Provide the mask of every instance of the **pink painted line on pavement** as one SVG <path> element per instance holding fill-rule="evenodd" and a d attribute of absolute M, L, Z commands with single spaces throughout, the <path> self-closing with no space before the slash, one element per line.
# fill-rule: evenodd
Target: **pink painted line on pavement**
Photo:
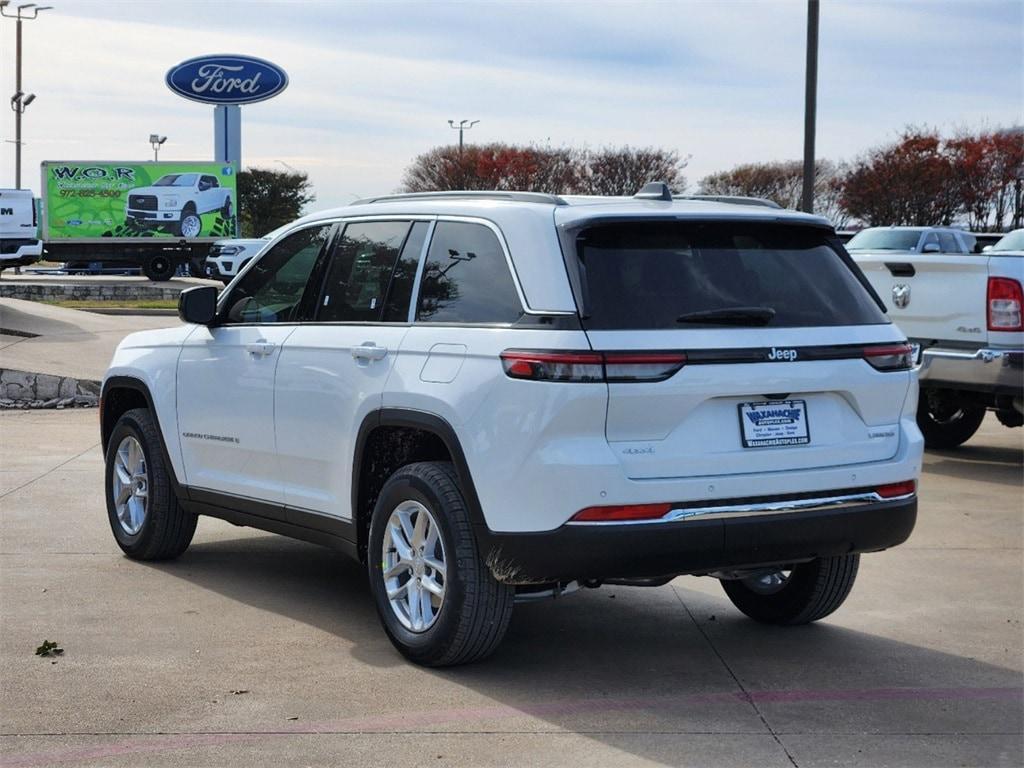
<path fill-rule="evenodd" d="M 505 705 L 459 708 L 430 712 L 411 712 L 375 715 L 310 724 L 289 723 L 272 729 L 242 733 L 204 733 L 125 737 L 112 744 L 3 756 L 0 765 L 6 768 L 23 768 L 73 762 L 79 763 L 128 755 L 192 749 L 285 736 L 330 733 L 377 733 L 448 724 L 519 718 L 525 716 L 564 715 L 637 709 L 655 709 L 697 704 L 756 702 L 892 701 L 897 700 L 933 701 L 938 700 L 1024 700 L 1024 687 L 996 687 L 992 688 L 913 688 L 765 691 L 745 693 L 738 691 L 663 697 L 616 699 L 575 699 L 517 706 Z"/>

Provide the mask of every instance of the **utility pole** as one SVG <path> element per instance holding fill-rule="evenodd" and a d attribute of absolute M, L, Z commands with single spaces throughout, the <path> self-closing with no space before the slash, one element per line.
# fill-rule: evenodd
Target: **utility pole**
<path fill-rule="evenodd" d="M 470 121 L 467 119 L 463 119 L 457 124 L 452 120 L 448 121 L 450 127 L 455 130 L 459 130 L 459 156 L 461 160 L 463 154 L 464 144 L 464 131 L 470 129 L 481 121 L 477 120 Z"/>
<path fill-rule="evenodd" d="M 26 109 L 36 98 L 35 93 L 24 94 L 22 87 L 22 21 L 27 20 L 34 20 L 40 12 L 51 9 L 53 6 L 38 6 L 34 3 L 23 3 L 18 5 L 14 15 L 6 11 L 11 0 L 0 0 L 0 15 L 16 19 L 16 90 L 10 101 L 11 107 L 15 114 L 15 188 L 21 188 L 21 167 L 22 131 L 21 127 L 22 117 Z"/>
<path fill-rule="evenodd" d="M 808 0 L 805 99 L 804 156 L 803 161 L 802 210 L 809 213 L 813 212 L 814 199 L 816 106 L 818 51 L 819 0 Z"/>

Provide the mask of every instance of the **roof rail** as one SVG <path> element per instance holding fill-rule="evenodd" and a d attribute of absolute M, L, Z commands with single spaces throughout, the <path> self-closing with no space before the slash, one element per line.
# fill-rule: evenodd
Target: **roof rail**
<path fill-rule="evenodd" d="M 782 207 L 774 201 L 762 198 L 743 196 L 713 195 L 688 195 L 683 199 L 692 200 L 714 202 L 727 203 L 739 205 L 744 205 L 766 207 L 776 209 L 781 209 Z"/>
<path fill-rule="evenodd" d="M 498 200 L 559 205 L 567 205 L 566 201 L 557 195 L 534 192 L 502 191 L 439 191 L 429 192 L 405 193 L 366 198 L 353 201 L 350 205 L 361 205 L 380 202 L 393 202 L 411 200 L 464 199 Z"/>

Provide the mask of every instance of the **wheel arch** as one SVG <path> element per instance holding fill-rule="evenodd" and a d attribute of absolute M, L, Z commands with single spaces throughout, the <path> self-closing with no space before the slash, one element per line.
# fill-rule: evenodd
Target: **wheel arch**
<path fill-rule="evenodd" d="M 104 381 L 101 391 L 99 416 L 101 435 L 101 450 L 106 454 L 110 438 L 116 424 L 123 414 L 135 408 L 142 407 L 150 411 L 162 439 L 160 447 L 165 464 L 169 470 L 169 474 L 174 491 L 181 498 L 187 497 L 184 487 L 176 476 L 174 464 L 171 460 L 166 443 L 165 432 L 161 423 L 159 414 L 148 386 L 143 380 L 129 376 L 111 376 Z"/>
<path fill-rule="evenodd" d="M 482 526 L 486 531 L 486 524 L 470 470 L 458 436 L 451 424 L 438 415 L 421 411 L 395 408 L 383 408 L 371 412 L 364 418 L 358 431 L 353 456 L 351 495 L 351 507 L 357 538 L 356 542 L 360 558 L 365 560 L 370 519 L 377 497 L 387 478 L 401 466 L 419 461 L 450 461 L 454 466 L 478 539 Z"/>

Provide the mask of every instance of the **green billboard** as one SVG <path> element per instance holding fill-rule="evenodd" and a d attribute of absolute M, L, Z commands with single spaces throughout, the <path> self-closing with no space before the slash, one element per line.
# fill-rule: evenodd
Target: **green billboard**
<path fill-rule="evenodd" d="M 47 241 L 103 241 L 111 239 L 148 240 L 155 238 L 206 240 L 236 236 L 238 202 L 235 169 L 229 164 L 206 162 L 49 162 L 42 163 L 43 239 Z"/>

